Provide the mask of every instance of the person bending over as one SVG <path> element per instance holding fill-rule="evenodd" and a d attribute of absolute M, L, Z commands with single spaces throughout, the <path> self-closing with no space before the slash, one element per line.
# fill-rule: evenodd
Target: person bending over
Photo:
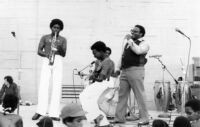
<path fill-rule="evenodd" d="M 92 52 L 95 58 L 99 60 L 100 62 L 100 67 L 98 67 L 98 70 L 93 73 L 90 77 L 89 79 L 92 80 L 92 84 L 91 84 L 85 88 L 82 92 L 79 97 L 84 110 L 85 111 L 87 112 L 86 115 L 88 122 L 93 122 L 97 125 L 95 126 L 111 126 L 109 122 L 106 117 L 105 113 L 101 111 L 99 107 L 98 100 L 100 96 L 108 87 L 113 85 L 113 83 L 115 83 L 110 81 L 110 77 L 114 71 L 114 62 L 107 56 L 106 51 L 106 47 L 105 43 L 101 41 L 96 41 L 91 47 Z"/>
<path fill-rule="evenodd" d="M 16 83 L 14 82 L 12 77 L 10 76 L 5 76 L 4 79 L 4 84 L 3 84 L 1 89 L 0 92 L 0 105 L 2 103 L 4 96 L 8 94 L 12 94 L 16 96 L 20 99 L 20 96 L 18 88 Z"/>

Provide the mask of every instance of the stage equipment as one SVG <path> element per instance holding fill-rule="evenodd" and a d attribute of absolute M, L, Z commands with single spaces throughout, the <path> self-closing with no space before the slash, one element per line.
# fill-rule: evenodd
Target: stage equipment
<path fill-rule="evenodd" d="M 193 63 L 189 65 L 189 70 L 187 78 L 189 81 L 200 82 L 200 57 L 192 57 Z"/>
<path fill-rule="evenodd" d="M 185 102 L 185 98 L 187 90 L 186 80 L 188 71 L 190 58 L 191 46 L 191 41 L 190 37 L 189 37 L 183 33 L 180 29 L 176 28 L 175 27 L 175 31 L 181 34 L 188 39 L 189 43 L 189 47 L 188 52 L 187 61 L 186 70 L 183 69 L 182 71 L 183 75 L 183 85 L 182 90 L 183 88 L 182 92 L 183 90 L 182 95 L 182 99 L 181 112 L 182 116 L 184 114 L 184 110 L 185 106 L 183 105 L 187 102 Z"/>
<path fill-rule="evenodd" d="M 163 85 L 163 81 L 161 80 L 156 80 L 154 86 L 154 99 L 156 107 L 157 110 L 160 111 L 168 111 L 169 100 L 171 95 L 170 90 L 170 81 L 165 81 Z"/>
<path fill-rule="evenodd" d="M 90 84 L 89 79 L 90 75 L 92 74 L 92 70 L 91 69 L 93 65 L 95 62 L 94 60 L 93 62 L 92 62 L 88 65 L 82 69 L 78 71 L 78 69 L 76 68 L 73 69 L 73 75 L 72 73 L 73 79 L 73 87 L 75 95 L 75 100 L 77 104 L 77 100 L 75 86 L 74 76 L 76 75 L 80 76 L 81 80 L 81 85 L 85 86 L 84 87 L 84 88 L 88 85 Z M 89 68 L 89 73 L 87 73 L 87 74 L 83 72 L 85 69 L 86 69 Z"/>
<path fill-rule="evenodd" d="M 182 102 L 187 102 L 191 97 L 190 92 L 191 94 L 190 90 L 190 86 L 194 83 L 192 82 L 187 82 L 179 81 L 177 82 L 179 83 L 174 85 L 175 89 L 174 94 L 173 92 L 173 96 L 175 103 L 175 107 L 177 108 L 177 112 L 182 112 L 183 108 L 182 110 L 182 105 L 186 104 Z M 184 96 L 182 96 L 183 94 L 184 91 Z M 182 88 L 185 87 L 184 89 Z"/>
<path fill-rule="evenodd" d="M 187 38 L 190 39 L 189 37 L 182 32 L 179 28 L 175 28 L 175 31 L 181 34 Z"/>
<path fill-rule="evenodd" d="M 194 85 L 190 85 L 189 90 L 190 90 L 189 93 L 191 99 L 199 99 L 200 101 L 200 82 L 198 81 L 197 83 L 197 81 L 192 84 Z"/>
<path fill-rule="evenodd" d="M 160 97 L 164 96 L 164 100 L 166 105 L 163 108 L 164 114 L 160 114 L 159 117 L 165 117 L 169 118 L 172 116 L 169 114 L 167 114 L 168 110 L 173 110 L 175 106 L 174 105 L 172 102 L 171 90 L 170 83 L 167 83 L 170 85 L 165 85 L 164 73 L 165 71 L 166 70 L 170 75 L 176 84 L 178 84 L 178 82 L 174 77 L 171 72 L 167 69 L 166 65 L 164 64 L 163 63 L 160 58 L 161 57 L 152 57 L 154 58 L 158 60 L 158 61 L 162 66 L 162 72 L 163 70 L 161 85 L 162 83 L 162 88 L 161 86 L 156 94 L 156 98 L 158 99 Z M 167 91 L 169 92 L 166 92 Z"/>

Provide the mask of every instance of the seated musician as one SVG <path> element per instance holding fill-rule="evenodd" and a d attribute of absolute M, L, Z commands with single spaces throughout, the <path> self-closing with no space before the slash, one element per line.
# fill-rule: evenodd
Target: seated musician
<path fill-rule="evenodd" d="M 18 89 L 17 84 L 13 82 L 13 78 L 10 76 L 5 76 L 4 79 L 4 84 L 3 84 L 1 89 L 0 92 L 0 105 L 2 103 L 4 96 L 8 94 L 12 94 L 16 96 L 20 99 L 20 97 Z"/>
<path fill-rule="evenodd" d="M 114 72 L 114 63 L 106 54 L 106 46 L 103 42 L 99 41 L 98 41 L 92 45 L 91 48 L 92 51 L 95 58 L 97 58 L 97 60 L 96 64 L 98 64 L 100 65 L 95 67 L 95 71 L 93 73 L 90 77 L 90 80 L 92 80 L 92 84 L 86 87 L 80 95 L 80 101 L 84 110 L 86 111 L 86 117 L 88 121 L 89 122 L 93 122 L 97 125 L 96 126 L 100 127 L 102 126 L 107 127 L 111 126 L 108 121 L 105 114 L 100 110 L 97 102 L 98 102 L 99 97 L 103 92 L 109 86 L 109 82 L 108 82 L 112 73 Z"/>

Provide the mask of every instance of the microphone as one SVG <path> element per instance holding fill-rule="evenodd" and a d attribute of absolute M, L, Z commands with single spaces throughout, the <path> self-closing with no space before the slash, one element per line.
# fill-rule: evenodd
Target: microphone
<path fill-rule="evenodd" d="M 128 40 L 132 38 L 133 37 L 129 34 L 127 34 L 124 39 L 127 39 Z"/>
<path fill-rule="evenodd" d="M 190 38 L 188 36 L 183 33 L 180 29 L 176 28 L 175 27 L 175 31 L 179 33 L 188 38 Z"/>
<path fill-rule="evenodd" d="M 153 55 L 149 56 L 149 58 L 158 58 L 163 56 L 161 55 Z"/>
<path fill-rule="evenodd" d="M 12 36 L 15 37 L 16 37 L 16 35 L 15 31 L 11 31 Z"/>
<path fill-rule="evenodd" d="M 132 37 L 130 34 L 127 34 L 124 39 L 126 39 L 128 41 L 133 38 Z M 129 43 L 126 48 L 127 50 L 130 46 L 130 45 Z"/>

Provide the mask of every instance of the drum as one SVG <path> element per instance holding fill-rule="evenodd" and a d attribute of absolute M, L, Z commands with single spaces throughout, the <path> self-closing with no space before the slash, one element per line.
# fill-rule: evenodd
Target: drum
<path fill-rule="evenodd" d="M 194 84 L 192 85 L 190 85 L 189 90 L 189 95 L 191 99 L 199 99 L 200 101 L 200 82 L 194 82 Z"/>
<path fill-rule="evenodd" d="M 187 101 L 191 98 L 190 94 L 191 92 L 190 87 L 192 84 L 192 82 L 187 82 L 179 81 L 178 84 L 175 84 L 175 90 L 173 94 L 173 97 L 175 101 L 175 105 L 177 109 L 177 112 L 181 112 L 184 111 L 184 106 Z"/>
<path fill-rule="evenodd" d="M 154 98 L 156 109 L 159 111 L 166 111 L 168 110 L 169 100 L 171 96 L 170 87 L 170 82 L 168 81 L 163 81 L 165 82 L 158 80 L 156 80 L 154 86 Z"/>

